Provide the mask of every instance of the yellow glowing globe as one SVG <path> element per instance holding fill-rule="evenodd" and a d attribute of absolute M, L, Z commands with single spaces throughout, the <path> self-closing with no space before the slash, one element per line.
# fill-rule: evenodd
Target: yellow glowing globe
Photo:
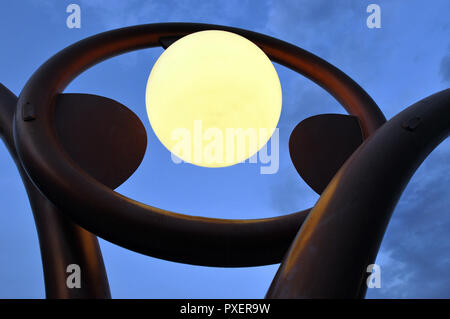
<path fill-rule="evenodd" d="M 158 59 L 151 72 L 147 83 L 146 94 L 146 107 L 151 126 L 159 140 L 172 154 L 174 160 L 187 162 L 204 167 L 223 167 L 242 162 L 258 152 L 268 141 L 276 128 L 281 113 L 282 95 L 279 78 L 273 64 L 263 51 L 252 42 L 236 34 L 224 31 L 210 30 L 190 34 L 178 40 L 168 47 Z"/>

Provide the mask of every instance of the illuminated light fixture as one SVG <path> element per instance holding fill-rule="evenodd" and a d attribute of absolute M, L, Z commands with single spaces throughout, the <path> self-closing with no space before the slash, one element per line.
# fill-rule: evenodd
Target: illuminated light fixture
<path fill-rule="evenodd" d="M 148 116 L 152 127 L 159 140 L 172 154 L 186 162 L 205 167 L 225 167 L 244 161 L 261 149 L 268 142 L 276 127 L 281 113 L 282 95 L 280 82 L 276 71 L 271 61 L 261 49 L 252 42 L 241 36 L 230 32 L 213 30 L 189 34 L 170 45 L 157 60 L 149 76 L 146 91 L 146 104 Z"/>

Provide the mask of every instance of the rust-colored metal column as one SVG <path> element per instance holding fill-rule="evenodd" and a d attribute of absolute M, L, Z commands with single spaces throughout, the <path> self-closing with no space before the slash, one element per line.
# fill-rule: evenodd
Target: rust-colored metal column
<path fill-rule="evenodd" d="M 97 237 L 72 222 L 62 213 L 45 197 L 41 193 L 31 181 L 23 169 L 18 159 L 13 140 L 12 127 L 17 101 L 17 97 L 0 83 L 0 134 L 10 153 L 15 162 L 24 183 L 30 202 L 38 232 L 44 275 L 46 294 L 47 298 L 111 298 L 106 272 L 98 242 Z M 68 288 L 66 283 L 67 277 L 71 274 L 66 272 L 69 264 L 76 264 L 80 266 L 81 272 L 81 288 Z"/>

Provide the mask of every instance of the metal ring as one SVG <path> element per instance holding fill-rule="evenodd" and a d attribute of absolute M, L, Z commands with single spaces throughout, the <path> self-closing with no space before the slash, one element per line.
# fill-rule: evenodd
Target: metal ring
<path fill-rule="evenodd" d="M 21 93 L 15 118 L 14 134 L 16 146 L 21 161 L 28 174 L 42 193 L 79 225 L 104 239 L 124 247 L 150 256 L 180 262 L 200 265 L 233 267 L 238 266 L 254 266 L 280 262 L 306 216 L 308 211 L 271 218 L 248 220 L 233 220 L 206 218 L 179 214 L 142 204 L 115 192 L 98 182 L 77 166 L 64 151 L 58 140 L 53 119 L 55 99 L 75 77 L 88 68 L 106 59 L 129 51 L 157 46 L 164 37 L 181 37 L 194 32 L 213 29 L 233 32 L 245 37 L 260 47 L 271 59 L 304 75 L 320 85 L 335 97 L 349 113 L 358 117 L 366 138 L 386 121 L 384 116 L 370 96 L 357 84 L 340 70 L 309 52 L 290 44 L 268 36 L 246 30 L 216 25 L 184 23 L 162 23 L 136 26 L 105 32 L 80 41 L 56 54 L 38 69 L 29 80 Z"/>

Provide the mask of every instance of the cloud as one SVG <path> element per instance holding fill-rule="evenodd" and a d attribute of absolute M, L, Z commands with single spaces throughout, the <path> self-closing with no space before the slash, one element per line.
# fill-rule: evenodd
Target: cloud
<path fill-rule="evenodd" d="M 192 22 L 222 24 L 238 26 L 251 22 L 256 27 L 260 27 L 265 25 L 268 18 L 268 1 L 237 0 L 221 1 L 190 1 L 182 0 L 148 1 L 143 2 L 137 0 L 127 1 L 115 0 L 106 2 L 101 0 L 81 0 L 81 5 L 88 9 L 95 9 L 97 15 L 104 25 L 108 29 L 140 24 L 160 22 Z M 252 19 L 248 19 L 248 12 L 252 12 Z"/>
<path fill-rule="evenodd" d="M 440 74 L 442 78 L 442 81 L 446 82 L 450 82 L 450 53 L 449 53 L 443 57 L 441 61 L 440 68 Z"/>
<path fill-rule="evenodd" d="M 416 173 L 397 206 L 387 230 L 377 262 L 381 265 L 382 273 L 382 289 L 369 289 L 367 297 L 384 298 L 450 298 L 450 278 L 447 274 L 450 266 L 450 217 L 448 209 L 450 205 L 450 193 L 449 189 L 450 181 L 448 157 L 450 159 L 450 148 L 447 144 L 443 144 L 430 155 Z"/>

